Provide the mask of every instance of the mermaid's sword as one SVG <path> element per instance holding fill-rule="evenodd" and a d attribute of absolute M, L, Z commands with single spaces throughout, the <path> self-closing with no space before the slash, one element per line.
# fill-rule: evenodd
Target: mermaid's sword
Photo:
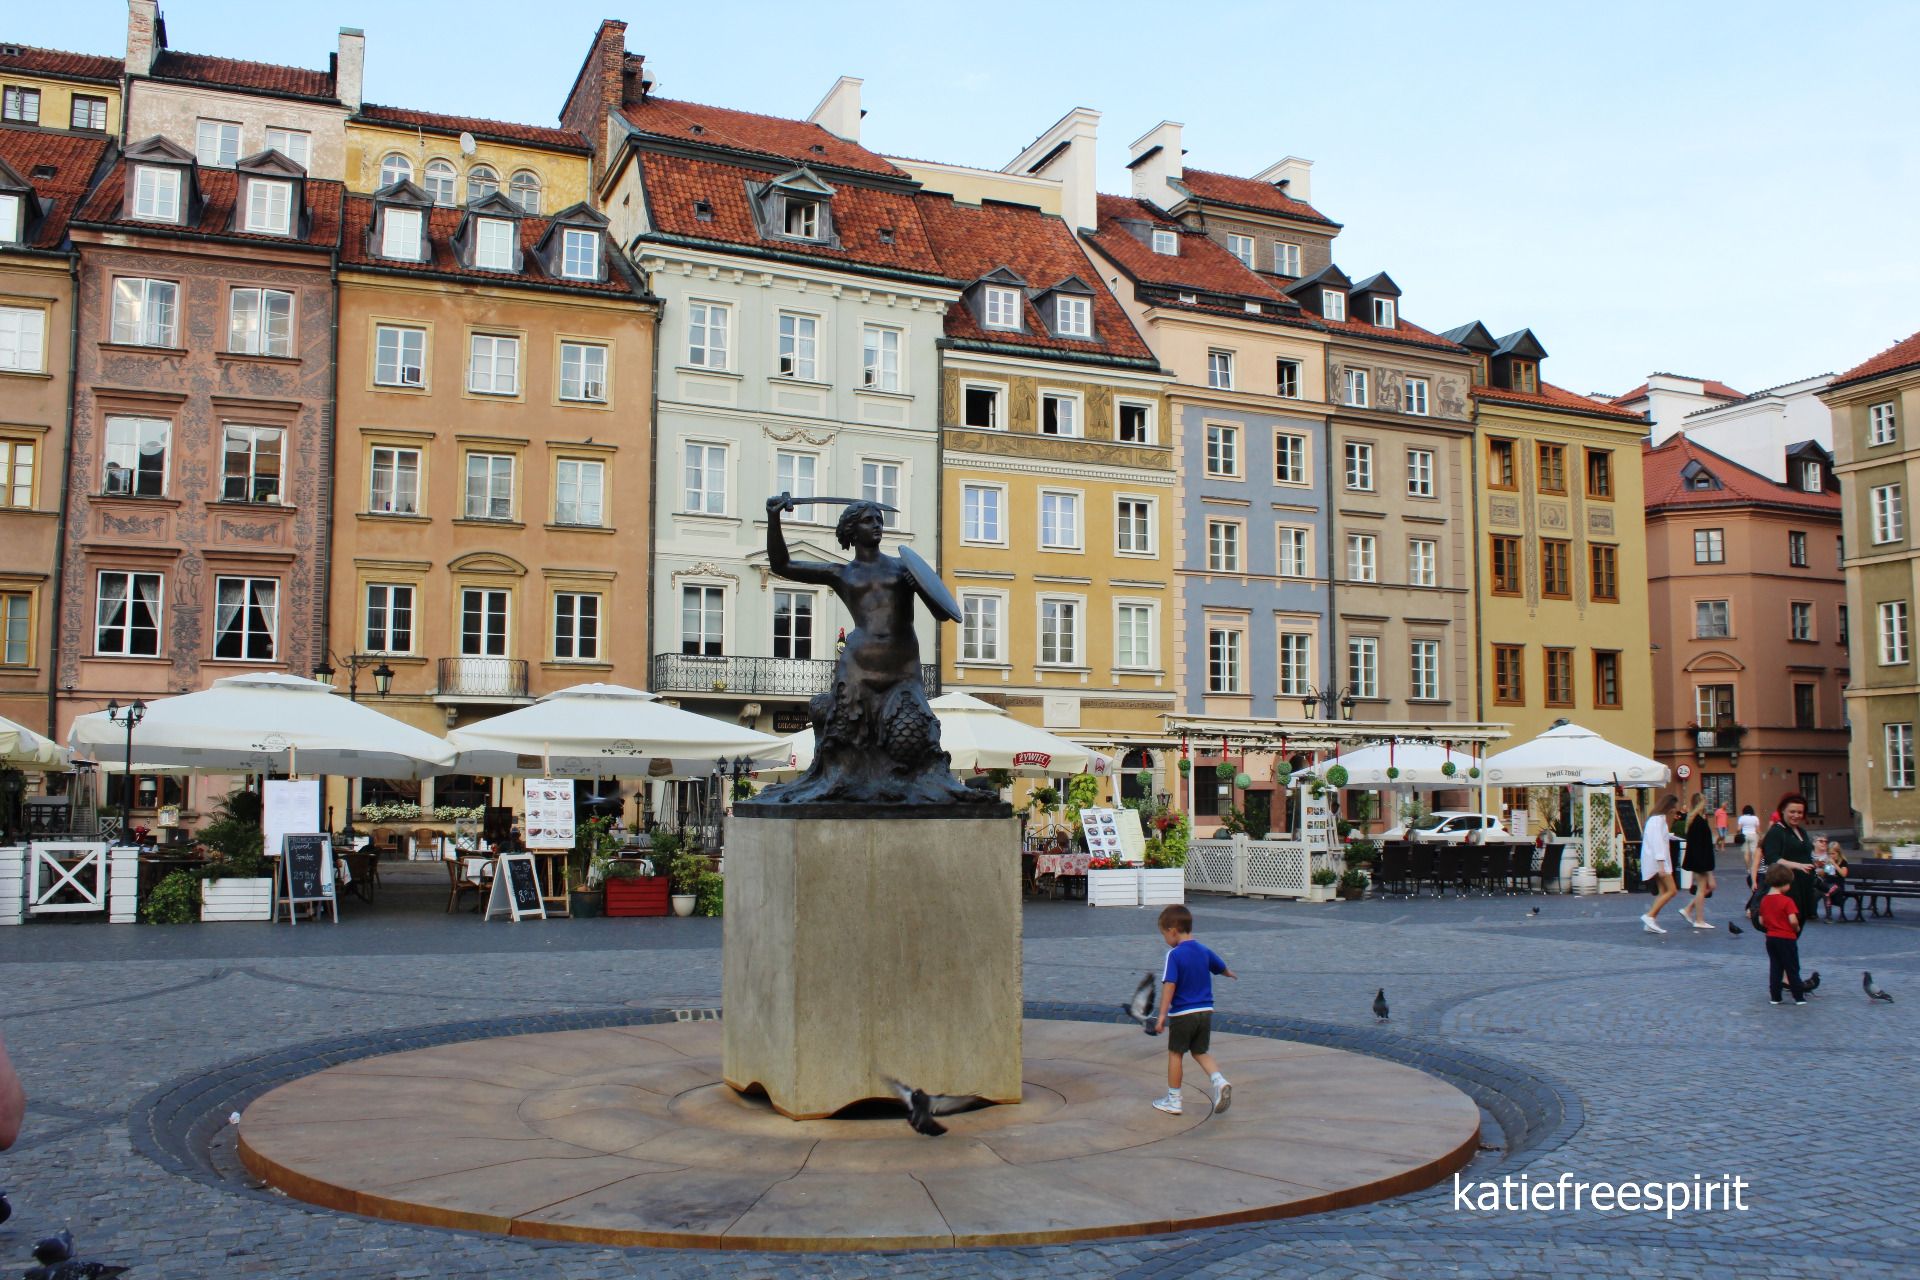
<path fill-rule="evenodd" d="M 865 502 L 877 507 L 884 512 L 898 513 L 898 508 L 869 499 L 841 497 L 804 497 L 796 498 L 782 494 L 788 508 L 799 505 L 822 504 L 851 505 Z"/>

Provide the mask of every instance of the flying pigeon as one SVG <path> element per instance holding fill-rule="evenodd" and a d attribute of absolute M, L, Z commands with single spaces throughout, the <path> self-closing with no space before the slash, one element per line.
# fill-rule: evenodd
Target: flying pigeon
<path fill-rule="evenodd" d="M 1874 983 L 1870 972 L 1863 970 L 1862 983 L 1864 992 L 1870 999 L 1885 1002 L 1893 1002 L 1893 997 L 1881 989 Z"/>
<path fill-rule="evenodd" d="M 1732 921 L 1728 921 L 1727 926 L 1729 933 L 1735 936 L 1742 935 L 1745 931 Z"/>
<path fill-rule="evenodd" d="M 1382 988 L 1377 991 L 1376 996 L 1372 1004 L 1372 1011 L 1377 1020 L 1383 1022 L 1389 1020 L 1389 1007 Z"/>
<path fill-rule="evenodd" d="M 1152 973 L 1144 975 L 1132 998 L 1121 1008 L 1131 1017 L 1143 1023 L 1146 1035 L 1158 1035 L 1155 1025 L 1158 991 Z"/>
<path fill-rule="evenodd" d="M 908 1107 L 910 1125 L 914 1131 L 928 1137 L 936 1137 L 947 1133 L 947 1128 L 936 1120 L 934 1116 L 952 1114 L 975 1105 L 976 1099 L 969 1096 L 931 1095 L 917 1088 L 910 1088 L 898 1081 L 888 1080 L 896 1096 Z"/>
<path fill-rule="evenodd" d="M 71 1232 L 64 1229 L 56 1235 L 44 1238 L 35 1244 L 32 1257 L 43 1265 L 25 1271 L 24 1280 L 109 1280 L 126 1272 L 126 1267 L 76 1259 L 73 1255 L 74 1243 Z"/>

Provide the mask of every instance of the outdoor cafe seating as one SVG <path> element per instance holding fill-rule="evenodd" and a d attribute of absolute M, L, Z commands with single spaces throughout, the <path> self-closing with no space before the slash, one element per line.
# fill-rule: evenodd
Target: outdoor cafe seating
<path fill-rule="evenodd" d="M 1520 894 L 1555 886 L 1560 862 L 1557 847 L 1539 848 L 1531 843 L 1454 844 L 1387 842 L 1380 849 L 1373 870 L 1373 883 L 1381 896 L 1414 898 L 1431 891 L 1433 897 Z"/>

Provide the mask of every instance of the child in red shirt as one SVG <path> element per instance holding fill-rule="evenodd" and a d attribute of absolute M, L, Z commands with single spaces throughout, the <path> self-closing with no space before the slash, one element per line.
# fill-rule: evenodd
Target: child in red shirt
<path fill-rule="evenodd" d="M 1780 1006 L 1783 974 L 1793 996 L 1795 1006 L 1805 1006 L 1805 988 L 1800 977 L 1797 941 L 1801 924 L 1794 901 L 1788 891 L 1793 881 L 1793 870 L 1777 862 L 1767 873 L 1768 892 L 1760 904 L 1759 913 L 1769 960 L 1770 1003 Z"/>

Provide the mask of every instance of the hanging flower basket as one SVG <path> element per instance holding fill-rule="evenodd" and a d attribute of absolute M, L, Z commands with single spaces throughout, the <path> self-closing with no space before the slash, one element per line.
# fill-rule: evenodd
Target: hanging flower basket
<path fill-rule="evenodd" d="M 1222 781 L 1230 781 L 1234 779 L 1236 772 L 1235 766 L 1229 762 L 1223 760 L 1216 765 L 1215 772 L 1217 778 Z"/>
<path fill-rule="evenodd" d="M 1290 765 L 1284 762 L 1276 765 L 1274 772 L 1275 780 L 1284 787 L 1290 783 L 1293 771 Z"/>
<path fill-rule="evenodd" d="M 1251 775 L 1245 772 L 1240 772 L 1235 774 L 1234 779 L 1234 785 L 1243 790 L 1252 786 L 1253 782 Z"/>
<path fill-rule="evenodd" d="M 1136 773 L 1136 782 L 1143 792 L 1151 792 L 1153 784 L 1153 773 L 1148 770 L 1141 770 Z"/>
<path fill-rule="evenodd" d="M 1389 780 L 1396 780 L 1400 775 L 1400 770 L 1396 767 L 1390 765 L 1386 771 L 1386 775 Z"/>
<path fill-rule="evenodd" d="M 1442 775 L 1450 778 L 1456 775 L 1457 769 L 1456 764 L 1449 760 L 1443 763 L 1441 767 Z"/>
<path fill-rule="evenodd" d="M 1178 762 L 1178 772 L 1184 777 L 1191 774 L 1192 767 L 1192 760 L 1185 758 L 1181 758 Z"/>
<path fill-rule="evenodd" d="M 1335 764 L 1326 771 L 1326 782 L 1329 787 L 1336 789 L 1342 788 L 1348 783 L 1350 775 L 1348 771 L 1344 766 Z"/>
<path fill-rule="evenodd" d="M 1469 769 L 1468 776 L 1473 779 L 1478 779 L 1481 775 L 1481 771 L 1477 766 Z"/>

